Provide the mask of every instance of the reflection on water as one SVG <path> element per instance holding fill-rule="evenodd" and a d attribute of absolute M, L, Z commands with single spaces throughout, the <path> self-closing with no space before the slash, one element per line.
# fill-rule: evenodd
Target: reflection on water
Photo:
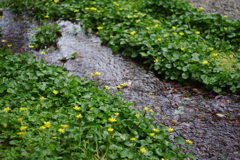
<path fill-rule="evenodd" d="M 111 49 L 102 46 L 99 38 L 95 36 L 83 34 L 79 24 L 74 24 L 68 21 L 61 21 L 57 23 L 61 26 L 62 37 L 58 39 L 58 49 L 52 50 L 44 55 L 34 51 L 37 59 L 44 59 L 47 64 L 60 66 L 64 65 L 70 74 L 85 77 L 90 80 L 95 80 L 95 77 L 91 77 L 90 73 L 100 72 L 102 73 L 98 78 L 102 82 L 99 87 L 101 88 L 106 85 L 112 88 L 108 91 L 113 93 L 118 90 L 116 86 L 122 83 L 128 83 L 128 87 L 121 89 L 126 100 L 130 102 L 135 102 L 134 108 L 141 110 L 146 106 L 158 113 L 155 117 L 157 123 L 161 123 L 174 128 L 175 130 L 174 134 L 182 136 L 184 138 L 194 141 L 195 146 L 191 151 L 192 154 L 197 154 L 200 159 L 217 159 L 220 152 L 230 158 L 234 158 L 238 157 L 239 146 L 240 116 L 239 112 L 240 108 L 240 97 L 236 95 L 219 96 L 203 91 L 200 87 L 194 88 L 191 86 L 182 87 L 177 83 L 160 79 L 156 77 L 152 71 L 148 71 L 145 67 L 136 63 L 130 58 L 112 52 Z M 13 50 L 19 52 L 24 51 L 28 51 L 27 46 L 28 43 L 27 38 L 31 32 L 26 32 L 29 27 L 32 28 L 34 27 L 24 15 L 22 21 L 11 21 L 15 16 L 10 11 L 6 11 L 4 20 L 2 20 L 0 24 L 3 29 L 3 39 L 7 39 L 9 43 L 13 43 Z M 72 53 L 77 53 L 75 59 L 68 58 Z M 65 57 L 67 59 L 64 64 L 59 60 Z"/>

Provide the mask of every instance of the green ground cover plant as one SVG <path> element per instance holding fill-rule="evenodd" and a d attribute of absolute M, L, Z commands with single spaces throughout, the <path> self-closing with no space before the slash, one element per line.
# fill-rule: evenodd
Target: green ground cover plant
<path fill-rule="evenodd" d="M 30 37 L 30 41 L 31 41 L 29 46 L 35 46 L 33 47 L 37 50 L 49 48 L 51 46 L 57 47 L 56 43 L 58 38 L 61 36 L 60 30 L 61 28 L 56 24 L 51 24 L 53 23 L 46 24 L 46 20 L 44 20 L 42 21 L 43 25 L 40 26 L 35 28 L 32 32 L 33 35 Z"/>
<path fill-rule="evenodd" d="M 12 55 L 10 50 L 0 50 L 0 97 L 0 159 L 6 160 L 19 159 L 41 159 L 48 160 L 65 159 L 102 160 L 107 159 L 160 160 L 168 159 L 175 160 L 180 160 L 189 158 L 196 159 L 194 155 L 180 153 L 181 150 L 170 142 L 169 138 L 174 136 L 168 133 L 174 130 L 160 124 L 152 125 L 154 112 L 145 107 L 143 111 L 139 111 L 129 108 L 133 104 L 124 101 L 121 97 L 121 92 L 116 92 L 114 96 L 108 92 L 106 88 L 98 89 L 96 83 L 82 79 L 76 76 L 69 76 L 63 67 L 46 65 L 43 60 L 37 62 L 34 57 L 25 53 Z M 175 137 L 176 144 L 189 148 L 193 147 L 191 140 L 185 140 L 180 137 Z M 95 76 L 101 75 L 98 71 Z"/>
<path fill-rule="evenodd" d="M 240 55 L 239 43 L 240 31 L 240 20 L 227 20 L 227 16 L 213 15 L 206 15 L 201 12 L 203 8 L 193 9 L 189 3 L 178 0 L 127 0 L 98 0 L 94 1 L 88 0 L 57 0 L 53 1 L 41 0 L 32 1 L 32 0 L 10 0 L 3 5 L 8 6 L 13 10 L 20 13 L 24 10 L 32 10 L 36 18 L 40 20 L 45 19 L 57 20 L 62 19 L 66 19 L 74 21 L 81 21 L 85 28 L 85 32 L 96 32 L 103 42 L 115 52 L 120 52 L 128 56 L 140 58 L 153 69 L 160 74 L 164 74 L 167 79 L 176 80 L 180 82 L 186 82 L 186 80 L 203 84 L 207 89 L 212 90 L 218 93 L 230 92 L 235 93 L 240 93 L 240 65 L 239 61 Z"/>

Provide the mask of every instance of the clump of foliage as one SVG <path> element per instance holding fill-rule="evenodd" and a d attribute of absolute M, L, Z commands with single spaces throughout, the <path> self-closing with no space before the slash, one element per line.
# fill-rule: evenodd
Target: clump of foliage
<path fill-rule="evenodd" d="M 62 28 L 56 24 L 52 24 L 51 23 L 47 24 L 37 27 L 33 30 L 33 34 L 30 38 L 31 42 L 30 41 L 30 46 L 34 46 L 34 48 L 38 50 L 41 49 L 52 46 L 57 47 L 56 43 L 57 41 L 57 37 L 58 39 L 61 35 L 60 31 L 58 31 Z M 43 22 L 45 22 L 44 20 Z"/>
<path fill-rule="evenodd" d="M 98 89 L 97 85 L 91 81 L 87 81 L 76 76 L 67 76 L 67 72 L 63 71 L 63 67 L 53 66 L 48 66 L 43 61 L 37 61 L 27 53 L 12 55 L 9 50 L 1 50 L 0 53 L 0 110 L 0 145 L 1 151 L 0 158 L 4 160 L 13 159 L 114 159 L 132 159 L 136 160 L 145 159 L 183 159 L 188 157 L 195 158 L 197 156 L 181 154 L 179 149 L 169 141 L 170 134 L 167 132 L 173 131 L 160 124 L 156 126 L 152 125 L 154 112 L 146 112 L 128 109 L 133 104 L 123 101 L 120 92 L 116 92 L 114 96 L 106 91 L 106 89 Z M 177 144 L 193 143 L 176 136 L 175 140 Z M 188 149 L 194 145 L 187 145 Z"/>
<path fill-rule="evenodd" d="M 239 39 L 240 35 L 240 20 L 229 20 L 226 16 L 216 15 L 206 15 L 201 13 L 203 8 L 196 9 L 191 7 L 188 2 L 183 2 L 180 0 L 164 0 L 160 1 L 150 0 L 95 0 L 97 1 L 86 0 L 78 1 L 74 0 L 49 2 L 45 0 L 32 1 L 32 0 L 11 0 L 5 4 L 15 11 L 20 12 L 25 9 L 33 11 L 36 19 L 50 19 L 54 20 L 61 19 L 80 20 L 84 25 L 87 32 L 96 32 L 103 42 L 115 52 L 120 52 L 128 56 L 142 58 L 144 62 L 160 74 L 164 74 L 167 79 L 177 80 L 180 82 L 190 81 L 204 84 L 207 89 L 212 90 L 218 93 L 230 92 L 235 93 L 240 93 L 240 65 L 239 61 L 240 55 Z M 219 57 L 226 57 L 224 59 Z"/>

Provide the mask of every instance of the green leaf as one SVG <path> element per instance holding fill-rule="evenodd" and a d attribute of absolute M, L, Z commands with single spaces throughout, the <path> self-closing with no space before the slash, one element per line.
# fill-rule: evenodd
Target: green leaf
<path fill-rule="evenodd" d="M 181 137 L 176 137 L 175 140 L 177 144 L 181 144 L 181 145 L 185 144 L 185 140 Z"/>
<path fill-rule="evenodd" d="M 198 157 L 196 155 L 188 154 L 187 156 L 192 159 L 197 159 Z"/>

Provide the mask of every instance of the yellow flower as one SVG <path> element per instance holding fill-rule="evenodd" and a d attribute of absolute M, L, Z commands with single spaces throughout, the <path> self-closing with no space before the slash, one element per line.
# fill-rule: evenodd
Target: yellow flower
<path fill-rule="evenodd" d="M 27 127 L 25 126 L 21 126 L 20 129 L 20 131 L 24 131 Z"/>
<path fill-rule="evenodd" d="M 26 133 L 24 132 L 18 132 L 17 135 L 24 135 Z"/>
<path fill-rule="evenodd" d="M 136 23 L 140 22 L 142 20 L 136 20 Z"/>
<path fill-rule="evenodd" d="M 22 111 L 27 110 L 27 108 L 21 107 L 20 110 L 24 110 Z"/>
<path fill-rule="evenodd" d="M 57 137 L 55 136 L 53 137 L 51 138 L 53 139 L 57 139 Z"/>
<path fill-rule="evenodd" d="M 111 35 L 108 37 L 113 38 L 113 36 Z"/>
<path fill-rule="evenodd" d="M 147 30 L 151 29 L 149 28 L 151 27 L 146 27 Z"/>
<path fill-rule="evenodd" d="M 155 63 L 159 61 L 160 60 L 156 59 L 154 61 Z"/>
<path fill-rule="evenodd" d="M 146 14 L 142 14 L 142 17 L 146 16 Z"/>
<path fill-rule="evenodd" d="M 174 35 L 177 35 L 177 33 L 175 32 L 171 33 Z"/>
<path fill-rule="evenodd" d="M 172 29 L 175 30 L 178 28 L 174 26 L 173 25 Z"/>
<path fill-rule="evenodd" d="M 2 42 L 7 42 L 7 40 L 2 40 Z"/>
<path fill-rule="evenodd" d="M 133 16 L 128 15 L 127 18 L 131 18 Z"/>
<path fill-rule="evenodd" d="M 108 128 L 109 133 L 110 132 L 114 131 L 114 129 L 112 128 Z"/>
<path fill-rule="evenodd" d="M 228 15 L 225 15 L 222 17 L 227 18 L 228 18 Z"/>
<path fill-rule="evenodd" d="M 45 5 L 49 5 L 49 3 L 45 3 Z"/>
<path fill-rule="evenodd" d="M 155 26 L 154 24 L 154 28 L 158 28 L 160 26 L 156 24 Z"/>
<path fill-rule="evenodd" d="M 67 125 L 61 125 L 61 127 L 66 128 L 70 127 Z"/>
<path fill-rule="evenodd" d="M 12 44 L 9 44 L 6 46 L 11 47 L 12 47 Z"/>
<path fill-rule="evenodd" d="M 155 133 L 150 133 L 150 136 L 155 136 Z"/>
<path fill-rule="evenodd" d="M 200 34 L 200 31 L 197 31 L 194 33 L 199 34 Z"/>
<path fill-rule="evenodd" d="M 50 128 L 51 127 L 51 123 L 49 122 L 44 122 L 45 127 Z"/>
<path fill-rule="evenodd" d="M 113 113 L 117 116 L 121 113 Z"/>
<path fill-rule="evenodd" d="M 30 45 L 29 48 L 34 48 L 34 46 Z"/>
<path fill-rule="evenodd" d="M 117 120 L 113 118 L 112 118 L 107 119 L 111 122 L 116 122 Z"/>
<path fill-rule="evenodd" d="M 108 90 L 109 89 L 111 88 L 107 86 L 103 87 Z"/>
<path fill-rule="evenodd" d="M 125 83 L 120 84 L 123 86 L 129 86 Z"/>
<path fill-rule="evenodd" d="M 136 18 L 139 16 L 137 15 L 132 15 Z"/>
<path fill-rule="evenodd" d="M 46 52 L 41 52 L 41 54 L 46 54 Z"/>
<path fill-rule="evenodd" d="M 58 129 L 58 132 L 63 133 L 66 131 L 63 129 Z"/>
<path fill-rule="evenodd" d="M 180 49 L 183 51 L 186 49 L 182 47 Z"/>
<path fill-rule="evenodd" d="M 208 64 L 208 61 L 203 61 L 202 64 Z"/>
<path fill-rule="evenodd" d="M 19 118 L 18 121 L 21 122 L 23 121 L 23 118 Z"/>
<path fill-rule="evenodd" d="M 123 8 L 119 8 L 120 11 L 124 9 Z"/>
<path fill-rule="evenodd" d="M 168 128 L 167 131 L 172 132 L 175 130 L 172 128 Z"/>
<path fill-rule="evenodd" d="M 135 115 L 137 118 L 141 116 L 137 114 Z"/>
<path fill-rule="evenodd" d="M 155 132 L 159 132 L 159 130 L 155 128 L 152 130 Z"/>
<path fill-rule="evenodd" d="M 10 107 L 6 107 L 8 108 L 4 108 L 3 110 L 8 113 L 11 109 Z"/>
<path fill-rule="evenodd" d="M 99 30 L 103 29 L 103 27 L 97 27 L 98 31 Z"/>
<path fill-rule="evenodd" d="M 98 10 L 94 7 L 88 9 L 92 10 Z"/>
<path fill-rule="evenodd" d="M 137 139 L 133 137 L 134 138 L 130 138 L 131 141 L 135 141 Z"/>
<path fill-rule="evenodd" d="M 42 104 L 37 104 L 36 107 L 40 107 L 41 105 Z"/>
<path fill-rule="evenodd" d="M 148 111 L 150 109 L 148 107 L 144 107 L 144 110 Z"/>
<path fill-rule="evenodd" d="M 4 18 L 4 16 L 0 16 L 0 18 Z"/>
<path fill-rule="evenodd" d="M 185 34 L 182 32 L 178 33 L 183 36 Z"/>
<path fill-rule="evenodd" d="M 166 34 L 164 34 L 164 37 L 168 37 L 168 35 Z"/>
<path fill-rule="evenodd" d="M 199 11 L 205 10 L 204 9 L 203 7 L 199 7 L 198 10 Z"/>
<path fill-rule="evenodd" d="M 146 153 L 148 151 L 144 148 L 140 148 L 140 150 L 142 153 Z"/>
<path fill-rule="evenodd" d="M 7 124 L 3 124 L 3 127 L 6 128 L 7 126 Z"/>
<path fill-rule="evenodd" d="M 55 90 L 53 92 L 54 94 L 58 94 L 59 92 Z"/>
<path fill-rule="evenodd" d="M 48 18 L 50 17 L 47 15 L 43 17 Z"/>
<path fill-rule="evenodd" d="M 129 34 L 133 35 L 137 33 L 136 31 L 129 32 L 131 33 Z"/>
<path fill-rule="evenodd" d="M 44 97 L 40 97 L 40 100 L 44 100 L 45 98 Z"/>
<path fill-rule="evenodd" d="M 54 0 L 55 3 L 59 2 L 59 0 Z"/>
<path fill-rule="evenodd" d="M 74 10 L 74 12 L 79 12 L 79 9 L 75 9 L 77 10 Z"/>
<path fill-rule="evenodd" d="M 77 118 L 81 118 L 82 116 L 82 114 L 80 114 L 75 117 Z"/>
<path fill-rule="evenodd" d="M 186 140 L 187 143 L 191 144 L 194 143 L 190 140 Z"/>
<path fill-rule="evenodd" d="M 160 41 L 163 39 L 159 38 L 156 40 Z"/>
<path fill-rule="evenodd" d="M 42 127 L 38 127 L 43 130 L 43 129 L 47 129 L 46 128 L 45 126 L 40 126 Z"/>
<path fill-rule="evenodd" d="M 149 110 L 149 112 L 153 112 L 153 110 Z"/>
<path fill-rule="evenodd" d="M 224 30 L 227 30 L 229 28 L 225 27 L 224 26 Z"/>
<path fill-rule="evenodd" d="M 119 85 L 118 84 L 117 88 L 120 89 L 123 87 Z"/>
<path fill-rule="evenodd" d="M 76 110 L 80 110 L 81 107 L 78 106 L 74 106 L 73 109 Z"/>
<path fill-rule="evenodd" d="M 213 53 L 212 56 L 216 56 L 215 57 L 219 55 L 217 53 Z"/>
<path fill-rule="evenodd" d="M 101 73 L 100 72 L 96 72 L 95 75 L 101 75 Z"/>
<path fill-rule="evenodd" d="M 135 10 L 134 8 L 134 12 L 137 12 L 136 8 Z"/>
<path fill-rule="evenodd" d="M 89 75 L 94 76 L 96 75 L 92 73 Z"/>
<path fill-rule="evenodd" d="M 213 48 L 208 48 L 212 51 L 215 49 Z"/>
<path fill-rule="evenodd" d="M 86 7 L 85 9 L 88 10 L 90 9 Z"/>

